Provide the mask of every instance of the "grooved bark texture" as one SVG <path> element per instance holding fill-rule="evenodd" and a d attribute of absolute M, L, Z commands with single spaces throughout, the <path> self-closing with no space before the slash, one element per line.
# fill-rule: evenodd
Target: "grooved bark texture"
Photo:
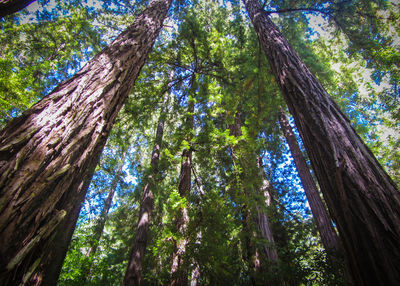
<path fill-rule="evenodd" d="M 280 109 L 279 116 L 279 122 L 293 157 L 299 175 L 316 224 L 321 238 L 322 243 L 327 251 L 339 251 L 340 249 L 338 237 L 333 227 L 331 220 L 319 194 L 313 178 L 309 170 L 308 166 L 298 145 L 297 140 L 288 121 L 284 112 Z"/>
<path fill-rule="evenodd" d="M 400 280 L 400 194 L 395 185 L 379 164 L 373 155 L 352 128 L 349 121 L 313 75 L 262 9 L 257 0 L 243 0 L 260 42 L 269 61 L 276 80 L 283 94 L 303 141 L 330 211 L 337 225 L 355 284 L 359 286 L 366 285 L 397 285 Z"/>
<path fill-rule="evenodd" d="M 96 165 L 116 116 L 134 83 L 159 32 L 172 0 L 154 0 L 122 34 L 71 78 L 58 86 L 53 92 L 9 124 L 0 133 L 0 285 L 21 285 L 31 279 L 38 286 L 46 276 L 45 269 L 41 269 L 42 258 L 54 250 L 49 247 L 57 234 L 54 230 L 64 217 L 69 217 L 70 213 L 87 190 L 82 188 L 84 179 L 88 176 L 89 170 Z"/>
<path fill-rule="evenodd" d="M 60 223 L 55 231 L 54 239 L 51 239 L 48 244 L 51 251 L 47 251 L 45 255 L 41 258 L 39 267 L 36 271 L 37 278 L 33 279 L 41 283 L 40 286 L 56 286 L 68 248 L 70 242 L 75 229 L 77 220 L 80 212 L 82 203 L 84 202 L 85 196 L 95 169 L 95 165 L 90 172 L 90 175 L 85 179 L 84 184 L 80 187 L 80 191 L 76 193 L 71 193 L 69 197 L 65 199 L 72 205 L 71 210 L 62 222 Z M 42 277 L 38 276 L 42 274 Z"/>
<path fill-rule="evenodd" d="M 35 1 L 36 0 L 3 0 L 1 1 L 0 2 L 0 18 L 12 14 L 21 10 L 28 6 L 31 3 Z"/>
<path fill-rule="evenodd" d="M 125 273 L 124 282 L 124 286 L 141 285 L 142 277 L 142 263 L 147 245 L 149 228 L 150 225 L 151 215 L 154 205 L 154 197 L 153 190 L 155 187 L 155 181 L 158 174 L 158 164 L 160 157 L 161 147 L 163 138 L 166 112 L 166 107 L 168 100 L 168 95 L 166 94 L 164 98 L 162 110 L 158 121 L 154 145 L 152 153 L 150 174 L 146 178 L 147 183 L 146 183 L 143 191 L 143 195 L 140 207 L 139 217 L 136 230 L 134 237 L 127 268 Z"/>

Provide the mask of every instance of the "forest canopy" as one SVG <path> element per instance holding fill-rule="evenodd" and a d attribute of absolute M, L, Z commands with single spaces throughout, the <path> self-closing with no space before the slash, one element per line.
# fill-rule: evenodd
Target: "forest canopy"
<path fill-rule="evenodd" d="M 254 1 L 192 1 L 38 0 L 17 13 L 11 12 L 0 19 L 0 130 L 0 203 L 1 285 L 78 285 L 258 285 L 369 285 L 387 285 L 400 277 L 400 230 L 400 196 L 396 187 L 400 185 L 400 26 L 400 5 L 395 1 Z M 371 258 L 363 262 L 357 250 Z"/>

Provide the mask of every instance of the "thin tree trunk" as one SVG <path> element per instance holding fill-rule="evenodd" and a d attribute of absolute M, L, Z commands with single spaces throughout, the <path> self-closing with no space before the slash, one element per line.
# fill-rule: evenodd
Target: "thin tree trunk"
<path fill-rule="evenodd" d="M 67 201 L 71 198 L 80 197 L 80 193 L 86 193 L 87 189 L 82 189 L 83 182 L 97 162 L 117 114 L 130 91 L 161 28 L 172 0 L 154 0 L 136 19 L 132 25 L 74 76 L 60 85 L 50 94 L 9 124 L 0 133 L 0 270 L 0 285 L 19 285 L 29 277 L 47 277 L 39 271 L 47 271 L 40 267 L 43 258 L 50 249 L 51 240 L 56 236 L 55 229 L 80 201 Z M 38 279 L 34 283 L 39 286 L 42 282 Z"/>
<path fill-rule="evenodd" d="M 256 235 L 254 229 L 252 222 L 252 214 L 247 205 L 244 203 L 241 209 L 242 223 L 243 250 L 243 254 L 242 259 L 247 262 L 248 266 L 248 275 L 250 279 L 250 285 L 257 285 L 256 276 L 256 272 L 259 268 L 258 269 L 258 264 L 260 264 L 257 254 L 257 250 L 254 245 L 254 240 Z"/>
<path fill-rule="evenodd" d="M 321 238 L 322 243 L 327 252 L 335 251 L 336 252 L 340 250 L 339 240 L 335 230 L 334 229 L 331 220 L 319 194 L 313 178 L 310 172 L 307 164 L 299 147 L 295 136 L 283 110 L 279 110 L 279 122 L 294 159 L 295 164 L 305 191 L 306 196 Z"/>
<path fill-rule="evenodd" d="M 278 260 L 278 256 L 273 235 L 272 232 L 268 216 L 262 209 L 263 206 L 256 206 L 257 212 L 257 224 L 262 238 L 266 239 L 269 243 L 263 245 L 264 251 L 269 262 L 276 263 Z M 259 170 L 259 175 L 262 180 L 262 185 L 260 189 L 260 193 L 264 196 L 265 207 L 270 207 L 272 203 L 271 196 L 269 192 L 270 184 L 266 177 L 265 171 L 264 171 L 262 163 L 261 158 L 257 157 L 257 163 Z"/>
<path fill-rule="evenodd" d="M 36 0 L 3 0 L 1 1 L 0 2 L 0 18 L 4 17 L 5 16 L 10 15 L 23 9 Z"/>
<path fill-rule="evenodd" d="M 194 269 L 192 270 L 191 277 L 190 286 L 196 286 L 200 285 L 200 280 L 201 276 L 200 269 L 200 265 L 196 262 L 198 261 L 194 261 Z M 197 234 L 195 244 L 200 245 L 201 245 L 202 234 L 201 229 Z M 202 186 L 200 186 L 199 191 L 200 196 L 202 197 L 203 195 Z M 195 179 L 198 183 L 198 181 L 195 174 Z"/>
<path fill-rule="evenodd" d="M 243 0 L 249 15 L 282 93 L 294 118 L 329 209 L 337 225 L 348 262 L 356 285 L 397 285 L 400 278 L 400 194 L 395 185 L 351 126 L 349 121 L 330 97 L 319 82 L 312 74 L 263 10 L 257 0 Z"/>
<path fill-rule="evenodd" d="M 184 256 L 188 242 L 187 235 L 187 231 L 189 220 L 188 211 L 187 207 L 183 207 L 180 212 L 180 214 L 176 219 L 176 226 L 178 231 L 182 236 L 184 238 L 176 240 L 176 244 L 172 259 L 171 274 L 171 286 L 187 286 L 188 282 L 188 272 Z M 191 188 L 192 153 L 192 148 L 183 150 L 181 168 L 178 187 L 179 193 L 182 198 L 188 198 Z M 190 145 L 192 138 L 192 132 L 194 128 L 194 100 L 189 98 L 188 107 L 188 113 L 185 124 L 187 129 L 188 134 L 185 139 Z M 190 85 L 190 90 L 195 90 L 195 84 L 196 74 L 193 74 Z"/>
<path fill-rule="evenodd" d="M 163 138 L 165 121 L 168 99 L 169 98 L 168 91 L 165 95 L 162 105 L 162 109 L 158 121 L 154 145 L 152 153 L 150 174 L 146 177 L 146 183 L 143 192 L 143 196 L 140 207 L 139 217 L 136 230 L 134 237 L 127 268 L 125 273 L 124 282 L 124 286 L 140 285 L 142 280 L 142 263 L 147 244 L 151 216 L 154 206 L 154 197 L 153 190 L 156 186 L 155 181 L 158 174 L 158 164 L 160 157 L 162 142 Z"/>
<path fill-rule="evenodd" d="M 90 275 L 90 273 L 93 261 L 92 258 L 96 253 L 99 245 L 99 242 L 103 233 L 108 214 L 112 204 L 113 198 L 117 188 L 119 182 L 121 178 L 122 170 L 128 150 L 127 148 L 124 152 L 119 162 L 112 181 L 110 187 L 108 194 L 103 206 L 101 213 L 97 222 L 96 223 L 91 243 L 90 242 L 90 247 L 86 255 L 89 259 L 87 264 L 82 265 L 81 274 L 81 278 L 82 284 L 85 284 Z"/>

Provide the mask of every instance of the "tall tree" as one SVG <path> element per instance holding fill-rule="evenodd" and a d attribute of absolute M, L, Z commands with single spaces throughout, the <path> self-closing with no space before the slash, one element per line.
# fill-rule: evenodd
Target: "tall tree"
<path fill-rule="evenodd" d="M 51 93 L 21 116 L 10 122 L 0 134 L 0 187 L 2 191 L 0 199 L 0 253 L 1 285 L 20 284 L 32 280 L 37 285 L 46 284 L 46 269 L 42 268 L 46 260 L 51 258 L 55 250 L 49 247 L 59 232 L 65 230 L 60 228 L 62 221 L 68 221 L 73 211 L 82 201 L 78 199 L 88 190 L 85 183 L 91 169 L 96 165 L 110 130 L 117 115 L 136 79 L 162 27 L 163 21 L 171 4 L 172 0 L 154 0 L 149 5 L 122 34 L 70 79 L 61 84 Z"/>
<path fill-rule="evenodd" d="M 5 0 L 0 2 L 0 18 L 12 14 L 21 10 L 26 7 L 30 4 L 36 0 Z"/>
<path fill-rule="evenodd" d="M 124 286 L 137 285 L 141 285 L 142 277 L 142 264 L 147 244 L 149 228 L 151 219 L 151 214 L 154 207 L 154 190 L 156 187 L 156 181 L 159 174 L 158 165 L 160 158 L 161 148 L 163 139 L 165 120 L 166 119 L 167 105 L 169 96 L 168 91 L 165 94 L 162 104 L 160 115 L 158 121 L 152 154 L 151 157 L 150 169 L 146 179 L 146 183 L 144 187 L 140 208 L 138 221 L 131 249 L 127 268 L 125 273 L 124 282 Z"/>
<path fill-rule="evenodd" d="M 263 209 L 272 205 L 272 202 L 270 190 L 270 184 L 266 177 L 266 176 L 262 162 L 262 160 L 259 156 L 257 159 L 257 166 L 259 170 L 259 174 L 262 184 L 260 188 L 259 193 L 263 199 L 264 205 L 256 205 L 257 215 L 257 222 L 258 228 L 262 238 L 268 242 L 263 245 L 263 249 L 269 262 L 272 263 L 276 263 L 278 260 L 278 254 L 276 249 L 273 235 L 269 220 L 268 215 Z"/>
<path fill-rule="evenodd" d="M 298 128 L 330 211 L 338 227 L 354 281 L 358 285 L 395 285 L 400 279 L 400 226 L 400 194 L 392 180 L 385 172 L 351 126 L 348 120 L 315 77 L 309 70 L 266 14 L 257 0 L 243 0 L 260 42 L 269 61 L 274 75 Z"/>
<path fill-rule="evenodd" d="M 295 136 L 287 118 L 282 109 L 278 112 L 279 122 L 293 157 L 298 172 L 308 200 L 310 207 L 312 213 L 323 244 L 326 251 L 332 251 L 336 252 L 340 250 L 339 239 L 334 229 L 330 218 L 320 197 L 316 186 L 303 155 L 299 147 Z"/>
<path fill-rule="evenodd" d="M 261 158 L 257 157 L 255 149 L 246 151 L 243 143 L 247 143 L 245 139 L 240 139 L 238 148 L 231 147 L 232 157 L 233 161 L 237 160 L 241 170 L 247 170 L 241 172 L 243 182 L 240 182 L 239 186 L 243 186 L 245 195 L 251 200 L 255 198 L 262 198 L 248 204 L 244 203 L 242 209 L 243 223 L 245 254 L 247 260 L 248 260 L 250 276 L 253 285 L 259 285 L 260 281 L 257 278 L 257 274 L 264 270 L 267 270 L 269 265 L 277 263 L 278 259 L 278 254 L 276 249 L 273 235 L 266 209 L 271 206 L 271 196 L 269 192 L 270 185 L 267 179 L 262 165 Z M 239 111 L 235 116 L 233 124 L 229 126 L 231 135 L 238 137 L 244 136 L 241 129 L 242 125 Z M 264 243 L 260 244 L 261 247 L 254 246 L 254 242 L 257 238 L 261 238 Z M 256 223 L 256 229 L 251 227 Z M 250 184 L 251 188 L 247 189 Z M 254 183 L 254 175 L 256 178 Z"/>
<path fill-rule="evenodd" d="M 187 112 L 184 129 L 186 130 L 185 142 L 187 146 L 182 152 L 182 157 L 178 189 L 181 198 L 188 198 L 191 188 L 192 159 L 193 149 L 192 143 L 194 126 L 194 108 L 195 100 L 193 96 L 195 94 L 196 86 L 196 73 L 193 73 L 190 81 Z M 188 206 L 186 205 L 180 209 L 175 222 L 177 231 L 179 232 L 178 240 L 176 242 L 172 259 L 171 274 L 171 286 L 183 286 L 188 284 L 188 270 L 186 265 L 187 263 L 184 258 L 188 241 L 187 233 L 189 221 L 188 210 Z"/>

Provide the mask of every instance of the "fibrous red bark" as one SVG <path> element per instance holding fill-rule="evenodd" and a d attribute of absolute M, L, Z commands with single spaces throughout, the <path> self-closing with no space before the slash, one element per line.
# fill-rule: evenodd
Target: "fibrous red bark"
<path fill-rule="evenodd" d="M 48 256 L 52 242 L 60 229 L 56 227 L 82 202 L 79 198 L 83 197 L 87 190 L 83 186 L 91 170 L 96 165 L 114 121 L 132 87 L 159 32 L 172 0 L 154 0 L 122 34 L 71 78 L 61 84 L 52 92 L 20 117 L 12 121 L 0 133 L 0 246 L 0 285 L 18 285 L 32 280 L 38 285 L 44 283 L 46 269 L 41 268 L 43 257 Z"/>
<path fill-rule="evenodd" d="M 291 113 L 294 118 L 330 212 L 337 225 L 345 252 L 355 284 L 360 285 L 396 285 L 400 279 L 400 194 L 395 185 L 351 126 L 348 119 L 329 96 L 320 83 L 309 70 L 263 10 L 257 0 L 243 0 L 260 42 L 269 61 L 271 68 Z"/>
<path fill-rule="evenodd" d="M 257 174 L 260 184 L 255 184 L 255 189 L 250 188 L 255 194 L 255 195 L 264 198 L 256 202 L 255 208 L 251 208 L 243 204 L 241 212 L 243 217 L 242 222 L 244 234 L 245 258 L 248 262 L 250 270 L 249 273 L 252 285 L 255 285 L 262 282 L 256 279 L 256 273 L 259 273 L 273 264 L 277 263 L 278 259 L 278 254 L 276 249 L 273 235 L 268 216 L 265 210 L 271 206 L 271 196 L 269 191 L 270 185 L 263 168 L 261 158 L 257 157 L 254 149 L 250 156 L 250 161 L 257 164 L 256 169 Z M 237 112 L 233 124 L 229 126 L 230 134 L 236 137 L 242 136 L 242 132 L 241 128 L 242 124 L 239 111 Z M 243 169 L 247 169 L 245 155 L 237 156 L 234 147 L 231 147 L 232 156 L 234 161 L 237 159 Z M 255 248 L 253 241 L 258 237 L 264 239 L 267 243 L 263 243 L 261 249 Z M 257 227 L 256 232 L 251 226 L 253 225 L 252 220 L 256 222 Z M 253 194 L 245 191 L 246 196 L 255 196 Z M 250 175 L 246 173 L 245 176 Z"/>
<path fill-rule="evenodd" d="M 307 164 L 297 142 L 297 140 L 294 134 L 287 118 L 282 109 L 279 112 L 279 119 L 280 125 L 290 149 L 292 155 L 308 201 L 315 222 L 321 238 L 322 243 L 327 252 L 332 251 L 336 252 L 340 250 L 339 239 L 334 229 L 329 215 L 323 203 Z"/>

